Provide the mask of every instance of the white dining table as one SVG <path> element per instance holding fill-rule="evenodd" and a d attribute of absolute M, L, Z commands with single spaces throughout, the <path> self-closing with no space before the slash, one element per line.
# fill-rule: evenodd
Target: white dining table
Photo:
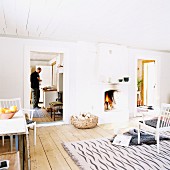
<path fill-rule="evenodd" d="M 20 110 L 12 117 L 14 118 L 8 119 L 0 119 L 0 136 L 4 136 L 7 135 L 11 136 L 15 135 L 16 136 L 15 140 L 16 138 L 16 150 L 18 150 L 18 146 L 19 146 L 20 153 L 20 157 L 23 157 L 24 153 L 24 140 L 23 136 L 28 134 L 28 130 L 26 122 L 25 115 L 24 115 L 22 110 Z M 18 137 L 19 135 L 21 138 L 21 143 L 20 141 L 18 145 Z M 23 169 L 24 163 L 23 163 L 24 161 L 20 163 L 22 164 L 21 166 L 22 168 L 20 169 Z"/>
<path fill-rule="evenodd" d="M 28 134 L 28 130 L 26 124 L 25 115 L 24 115 L 22 110 L 20 110 L 16 113 L 15 114 L 12 119 L 0 119 L 0 136 L 5 135 L 15 135 Z"/>

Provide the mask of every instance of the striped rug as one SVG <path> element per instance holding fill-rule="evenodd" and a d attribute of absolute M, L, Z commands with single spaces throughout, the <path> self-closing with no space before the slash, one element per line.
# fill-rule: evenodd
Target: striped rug
<path fill-rule="evenodd" d="M 64 143 L 62 144 L 64 148 L 81 170 L 170 170 L 170 141 L 165 141 L 165 140 L 160 142 L 160 154 L 157 153 L 157 149 L 156 145 L 146 145 L 146 144 L 134 146 L 124 147 L 111 144 L 109 140 L 109 139 L 104 138 L 106 139 L 98 139 L 82 141 L 74 142 L 70 142 Z"/>

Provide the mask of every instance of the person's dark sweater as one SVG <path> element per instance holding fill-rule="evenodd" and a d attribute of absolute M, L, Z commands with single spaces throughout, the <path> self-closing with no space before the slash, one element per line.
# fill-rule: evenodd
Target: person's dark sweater
<path fill-rule="evenodd" d="M 39 88 L 39 82 L 38 77 L 39 79 L 39 73 L 37 73 L 36 71 L 32 73 L 30 77 L 31 84 L 31 88 Z"/>

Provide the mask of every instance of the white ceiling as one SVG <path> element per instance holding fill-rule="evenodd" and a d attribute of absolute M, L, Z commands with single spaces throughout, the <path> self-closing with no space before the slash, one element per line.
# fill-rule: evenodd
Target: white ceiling
<path fill-rule="evenodd" d="M 40 52 L 32 51 L 30 54 L 30 60 L 33 61 L 49 61 L 55 58 L 56 58 L 59 53 L 45 52 Z"/>
<path fill-rule="evenodd" d="M 100 42 L 120 44 L 132 47 L 170 51 L 170 0 L 0 0 L 0 36 L 6 36 L 30 38 L 55 40 L 62 41 L 83 41 Z"/>

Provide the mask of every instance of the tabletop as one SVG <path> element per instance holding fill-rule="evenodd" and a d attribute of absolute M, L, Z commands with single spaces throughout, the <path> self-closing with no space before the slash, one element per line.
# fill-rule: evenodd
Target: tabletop
<path fill-rule="evenodd" d="M 0 122 L 0 137 L 1 135 L 12 134 L 19 134 L 17 135 L 24 134 L 28 134 L 28 130 L 26 126 L 26 124 L 25 115 L 24 115 L 22 110 L 19 110 L 14 116 L 12 119 L 1 119 Z"/>

